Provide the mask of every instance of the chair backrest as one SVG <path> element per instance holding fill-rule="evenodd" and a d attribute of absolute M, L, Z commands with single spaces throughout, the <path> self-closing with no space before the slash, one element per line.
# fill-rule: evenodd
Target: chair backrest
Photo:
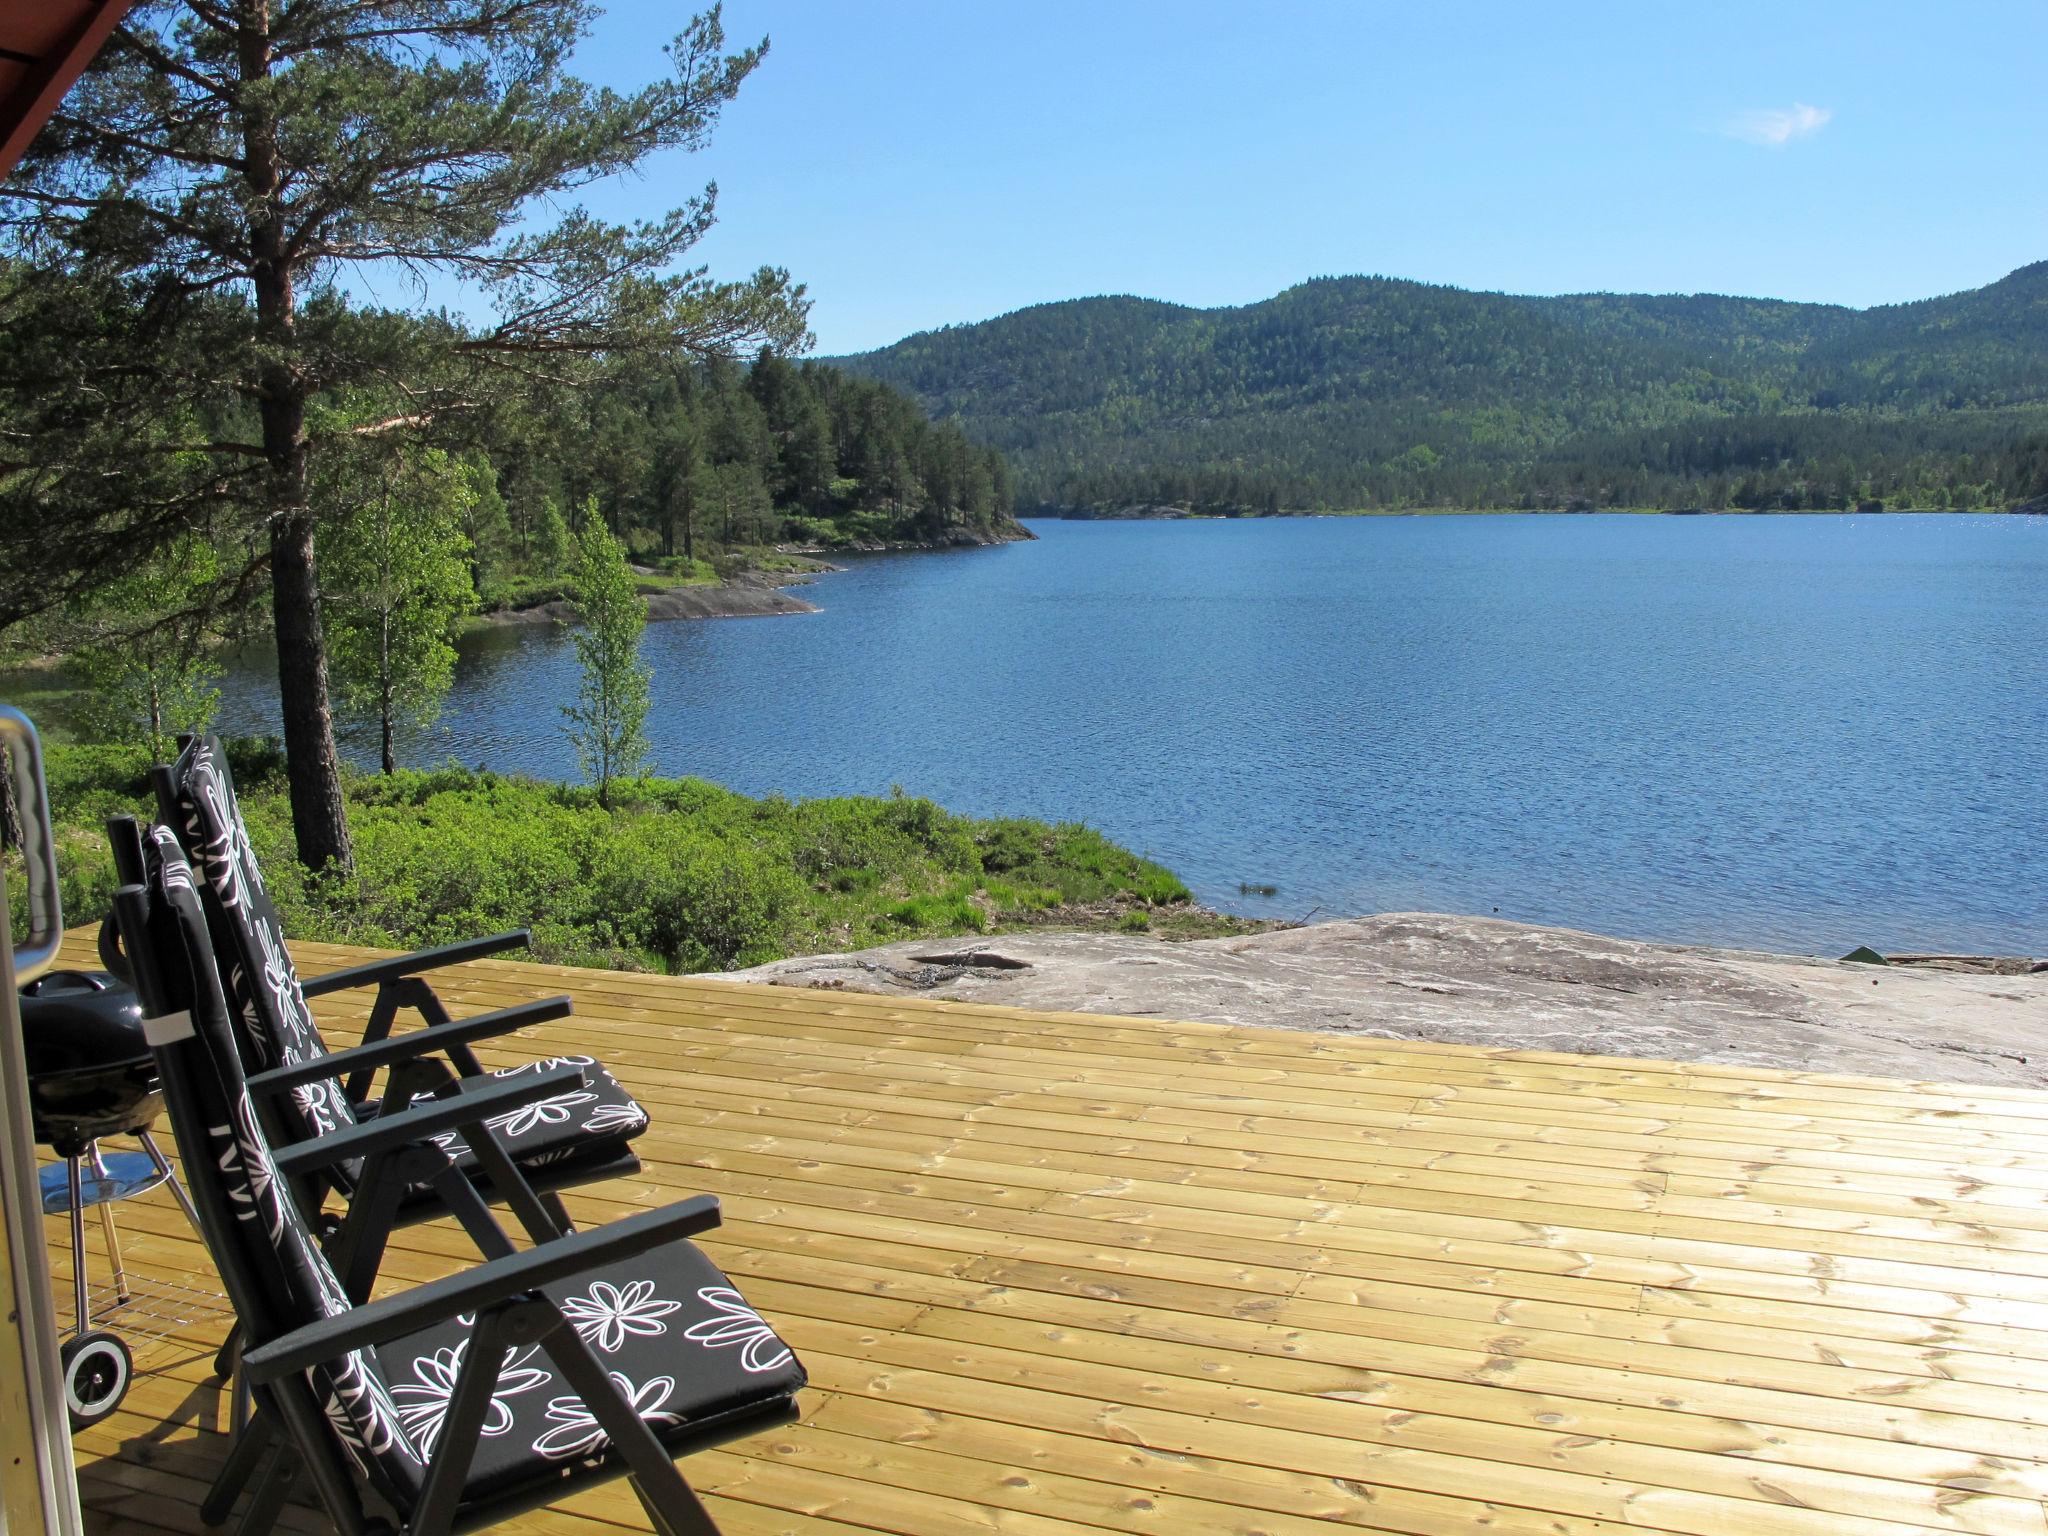
<path fill-rule="evenodd" d="M 209 735 L 191 738 L 168 773 L 159 775 L 160 814 L 174 831 L 197 877 L 201 900 L 239 1030 L 237 1036 L 242 1060 L 254 1071 L 315 1061 L 329 1053 L 300 987 L 274 903 L 267 892 L 244 823 L 221 741 Z M 339 1080 L 328 1077 L 292 1091 L 287 1112 L 299 1137 L 313 1137 L 356 1123 L 355 1110 Z"/>
<path fill-rule="evenodd" d="M 147 843 L 143 933 L 124 915 L 122 938 L 148 1018 L 147 1026 L 191 1194 L 210 1250 L 251 1345 L 350 1309 L 350 1300 L 273 1160 L 272 1149 L 246 1084 L 194 873 L 173 833 L 157 826 Z M 416 1497 L 424 1475 L 423 1456 L 406 1431 L 375 1350 L 366 1347 L 306 1371 L 306 1382 L 334 1447 L 346 1463 L 402 1508 Z"/>

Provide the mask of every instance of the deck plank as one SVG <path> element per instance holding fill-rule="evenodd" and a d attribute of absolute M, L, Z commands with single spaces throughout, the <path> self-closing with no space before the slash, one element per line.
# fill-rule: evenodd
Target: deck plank
<path fill-rule="evenodd" d="M 1928 1531 L 2048 1535 L 2048 1093 L 1118 1019 L 485 961 L 437 977 L 457 1014 L 566 990 L 578 1014 L 484 1048 L 492 1065 L 555 1052 L 599 1057 L 655 1112 L 639 1175 L 568 1197 L 583 1224 L 701 1191 L 720 1196 L 727 1220 L 703 1245 L 802 1353 L 814 1377 L 801 1423 L 694 1458 L 684 1468 L 731 1536 L 1209 1532 L 1301 1536 L 1334 1523 L 1381 1532 L 1597 1536 L 1634 1532 L 1879 1536 Z M 94 1536 L 197 1536 L 196 1499 L 224 1451 L 209 1318 L 139 1350 L 137 1383 L 119 1413 L 79 1438 L 80 1479 Z M 211 1281 L 202 1247 L 161 1191 L 122 1209 L 125 1252 L 137 1276 Z M 630 1491 L 615 1484 L 512 1522 L 521 1536 L 644 1529 Z M 386 1290 L 451 1272 L 475 1253 L 452 1223 L 399 1233 L 385 1262 Z M 315 1005 L 336 1044 L 351 1039 L 369 1000 L 358 991 Z M 300 945 L 308 974 L 368 957 L 344 946 Z M 52 1222 L 53 1270 L 69 1278 L 68 1232 Z M 291 1536 L 326 1528 L 317 1509 L 288 1511 Z"/>

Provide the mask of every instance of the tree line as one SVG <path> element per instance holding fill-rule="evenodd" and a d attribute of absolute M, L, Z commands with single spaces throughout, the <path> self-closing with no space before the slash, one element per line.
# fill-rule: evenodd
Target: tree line
<path fill-rule="evenodd" d="M 1206 311 L 1121 296 L 1038 306 L 987 322 L 921 334 L 841 365 L 907 389 L 932 410 L 1011 456 L 1021 505 L 1034 510 L 1110 514 L 1167 506 L 1222 513 L 1443 506 L 1995 507 L 2043 493 L 2026 446 L 2048 433 L 2048 262 L 1967 294 L 1869 310 L 1714 296 L 1581 295 L 1534 299 L 1366 277 L 1317 279 L 1244 309 Z"/>

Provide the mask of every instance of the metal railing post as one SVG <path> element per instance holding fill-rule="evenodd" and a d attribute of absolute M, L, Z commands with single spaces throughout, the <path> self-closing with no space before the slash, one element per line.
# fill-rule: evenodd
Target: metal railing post
<path fill-rule="evenodd" d="M 63 933 L 56 864 L 38 743 L 33 727 L 21 712 L 0 704 L 0 743 L 14 771 L 25 852 L 30 931 L 22 947 L 0 942 L 0 1475 L 0 1536 L 82 1536 L 82 1522 L 58 1357 L 58 1337 L 35 1149 L 31 1136 L 27 1074 L 17 986 L 52 965 Z M 0 913 L 8 912 L 5 871 L 0 867 Z"/>

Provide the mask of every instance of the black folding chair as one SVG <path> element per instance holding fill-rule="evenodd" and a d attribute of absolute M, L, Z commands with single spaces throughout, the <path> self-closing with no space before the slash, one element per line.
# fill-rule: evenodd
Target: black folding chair
<path fill-rule="evenodd" d="M 247 836 L 221 742 L 209 735 L 187 739 L 176 764 L 152 771 L 162 822 L 173 830 L 198 878 L 201 898 L 238 1027 L 235 1036 L 273 1135 L 291 1141 L 330 1135 L 408 1101 L 417 1084 L 392 1073 L 381 1098 L 371 1098 L 373 1076 L 394 1057 L 383 1050 L 400 1009 L 414 1009 L 459 1077 L 458 1091 L 472 1091 L 496 1080 L 566 1063 L 583 1069 L 583 1083 L 494 1118 L 492 1129 L 564 1231 L 571 1224 L 554 1191 L 639 1171 L 631 1143 L 651 1122 L 646 1110 L 593 1058 L 575 1054 L 488 1072 L 475 1057 L 472 1042 L 570 1014 L 566 995 L 454 1021 L 424 976 L 435 969 L 526 945 L 526 932 L 504 934 L 372 962 L 300 982 Z M 378 993 L 359 1048 L 330 1052 L 306 999 L 373 984 Z M 345 1195 L 352 1193 L 360 1168 L 349 1159 L 324 1166 L 318 1179 Z M 462 1168 L 488 1184 L 488 1176 L 453 1132 L 443 1144 Z M 417 1216 L 438 1215 L 442 1203 L 423 1187 L 406 1195 Z M 126 859 L 116 832 L 117 864 Z M 308 1189 L 308 1209 L 319 1206 Z"/>
<path fill-rule="evenodd" d="M 245 1079 L 193 874 L 173 836 L 156 829 L 144 885 L 123 886 L 114 903 L 202 1231 L 249 1342 L 242 1362 L 259 1410 L 222 1476 L 228 1504 L 254 1480 L 241 1536 L 263 1536 L 301 1475 L 309 1481 L 344 1536 L 441 1536 L 488 1526 L 599 1480 L 628 1475 L 661 1536 L 715 1536 L 716 1527 L 673 1463 L 677 1457 L 793 1420 L 805 1374 L 789 1349 L 687 1237 L 718 1225 L 717 1201 L 701 1196 L 580 1233 L 560 1236 L 544 1218 L 528 1228 L 536 1246 L 518 1252 L 439 1138 L 453 1131 L 517 1211 L 538 1209 L 518 1167 L 488 1127 L 492 1119 L 574 1087 L 584 1070 L 570 1063 L 490 1083 L 274 1151 Z M 437 1190 L 477 1244 L 484 1263 L 396 1295 L 368 1299 L 399 1191 L 424 1182 Z M 335 1240 L 324 1250 L 290 1188 L 294 1175 L 356 1161 L 357 1195 Z M 216 1523 L 230 1511 L 217 1500 L 202 1514 Z M 386 1043 L 426 1048 L 421 1032 Z"/>

